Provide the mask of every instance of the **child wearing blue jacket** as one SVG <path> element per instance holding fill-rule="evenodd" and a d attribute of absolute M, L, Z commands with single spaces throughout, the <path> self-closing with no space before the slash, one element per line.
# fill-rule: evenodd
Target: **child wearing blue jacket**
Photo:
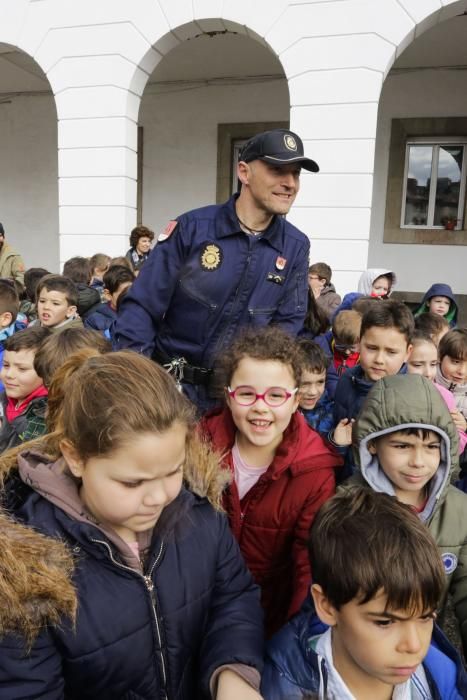
<path fill-rule="evenodd" d="M 258 692 L 263 653 L 263 622 L 258 589 L 248 572 L 219 504 L 225 478 L 214 458 L 195 435 L 193 407 L 177 389 L 173 379 L 152 361 L 135 353 L 122 352 L 84 358 L 72 356 L 51 385 L 50 393 L 63 395 L 62 404 L 54 407 L 52 433 L 0 459 L 0 472 L 6 480 L 5 502 L 15 521 L 50 538 L 50 556 L 37 557 L 37 548 L 30 547 L 28 557 L 4 559 L 13 547 L 0 548 L 1 579 L 2 607 L 8 606 L 0 615 L 0 695 L 11 700 L 64 700 L 114 700 L 121 698 L 144 700 L 261 699 Z M 58 586 L 55 582 L 56 549 L 65 545 L 70 560 Z M 42 578 L 42 588 L 31 584 Z"/>
<path fill-rule="evenodd" d="M 261 687 L 265 700 L 304 700 L 312 697 L 329 700 L 357 700 L 364 697 L 374 700 L 462 700 L 467 697 L 467 677 L 458 654 L 434 624 L 436 610 L 444 589 L 444 568 L 437 546 L 428 530 L 411 509 L 390 496 L 355 487 L 350 492 L 338 494 L 324 504 L 312 526 L 309 545 L 313 566 L 313 584 L 311 590 L 317 615 L 328 628 L 323 634 L 316 629 L 316 618 L 305 608 L 269 642 Z"/>

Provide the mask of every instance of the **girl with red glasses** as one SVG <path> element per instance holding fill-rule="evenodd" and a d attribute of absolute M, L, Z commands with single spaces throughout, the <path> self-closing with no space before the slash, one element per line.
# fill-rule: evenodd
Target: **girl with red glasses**
<path fill-rule="evenodd" d="M 305 359 L 296 341 L 276 327 L 248 329 L 223 356 L 225 406 L 210 413 L 202 421 L 201 430 L 222 455 L 225 466 L 232 472 L 232 481 L 224 494 L 224 504 L 234 536 L 238 541 L 247 565 L 261 588 L 267 635 L 271 635 L 298 611 L 308 592 L 311 580 L 306 544 L 311 523 L 320 507 L 335 491 L 334 469 L 341 464 L 341 459 L 306 422 L 298 411 L 298 391 Z"/>

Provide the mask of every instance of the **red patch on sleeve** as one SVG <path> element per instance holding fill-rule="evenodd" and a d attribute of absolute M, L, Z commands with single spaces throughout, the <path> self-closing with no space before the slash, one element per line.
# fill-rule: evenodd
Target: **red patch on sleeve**
<path fill-rule="evenodd" d="M 161 235 L 159 236 L 158 241 L 159 242 L 167 240 L 170 237 L 177 226 L 178 225 L 178 221 L 172 220 L 174 221 L 169 221 L 169 222 Z"/>

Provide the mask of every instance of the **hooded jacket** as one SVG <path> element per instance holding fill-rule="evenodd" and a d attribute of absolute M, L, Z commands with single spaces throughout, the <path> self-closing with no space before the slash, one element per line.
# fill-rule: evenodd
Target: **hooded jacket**
<path fill-rule="evenodd" d="M 186 475 L 192 491 L 184 487 L 178 497 L 164 509 L 153 532 L 139 534 L 139 543 L 144 549 L 144 566 L 128 546 L 114 532 L 95 522 L 80 501 L 75 481 L 64 469 L 63 459 L 53 463 L 38 453 L 26 452 L 18 457 L 20 479 L 15 471 L 7 491 L 7 504 L 16 519 L 52 537 L 52 551 L 57 540 L 66 543 L 74 559 L 73 583 L 78 601 L 76 621 L 61 614 L 66 605 L 58 589 L 55 600 L 46 592 L 39 602 L 39 629 L 31 630 L 32 647 L 26 635 L 8 634 L 12 629 L 18 633 L 18 624 L 4 627 L 0 647 L 0 685 L 2 697 L 12 700 L 27 699 L 68 700 L 191 700 L 210 697 L 209 683 L 215 671 L 225 664 L 244 664 L 257 674 L 262 668 L 262 618 L 258 591 L 245 567 L 224 515 L 214 509 L 207 498 L 217 499 L 225 479 L 219 473 L 217 462 L 200 458 L 187 467 Z M 23 576 L 19 581 L 15 604 L 16 617 L 21 617 L 20 602 L 28 597 Z M 36 556 L 31 559 L 31 578 L 35 575 Z"/>
<path fill-rule="evenodd" d="M 358 283 L 358 292 L 366 296 L 372 296 L 372 285 L 377 278 L 383 276 L 388 276 L 391 280 L 391 285 L 387 295 L 388 298 L 396 285 L 396 275 L 392 270 L 372 268 L 374 269 L 367 269 L 362 273 Z"/>
<path fill-rule="evenodd" d="M 320 629 L 319 619 L 309 610 L 304 609 L 291 620 L 268 644 L 264 672 L 262 678 L 261 691 L 265 700 L 306 700 L 314 694 L 320 698 L 327 697 L 326 690 L 328 674 L 325 660 L 314 650 Z M 432 643 L 422 665 L 431 693 L 431 700 L 464 700 L 467 696 L 467 677 L 459 655 L 439 629 L 435 625 Z"/>
<path fill-rule="evenodd" d="M 437 296 L 443 296 L 448 298 L 451 303 L 448 311 L 444 318 L 448 321 L 451 328 L 453 328 L 457 325 L 458 307 L 456 299 L 449 285 L 442 283 L 434 283 L 425 294 L 419 307 L 415 310 L 414 315 L 416 317 L 420 316 L 421 314 L 429 311 L 428 305 L 431 298 Z"/>
<path fill-rule="evenodd" d="M 335 311 L 341 303 L 341 297 L 337 294 L 334 286 L 332 283 L 328 283 L 322 289 L 319 296 L 316 300 L 316 302 L 321 309 L 325 312 L 329 320 L 331 320 L 333 316 Z"/>
<path fill-rule="evenodd" d="M 84 322 L 84 327 L 92 330 L 103 331 L 109 329 L 117 317 L 117 312 L 111 308 L 110 303 L 106 302 L 97 307 L 98 308 L 87 316 Z"/>
<path fill-rule="evenodd" d="M 430 429 L 441 437 L 441 459 L 438 469 L 428 484 L 428 499 L 420 517 L 428 526 L 441 551 L 448 581 L 448 586 L 454 602 L 456 616 L 459 622 L 464 651 L 467 650 L 467 495 L 450 484 L 453 472 L 458 462 L 458 435 L 444 400 L 433 384 L 422 376 L 410 374 L 406 376 L 396 375 L 379 380 L 369 394 L 354 428 L 354 454 L 360 471 L 341 487 L 349 488 L 354 484 L 365 483 L 374 490 L 393 495 L 394 487 L 380 466 L 376 455 L 369 453 L 368 444 L 372 439 L 409 427 Z"/>
<path fill-rule="evenodd" d="M 224 496 L 224 504 L 232 531 L 239 544 L 247 565 L 262 590 L 262 601 L 266 618 L 266 631 L 268 636 L 279 629 L 300 607 L 307 594 L 311 579 L 306 542 L 310 527 L 319 508 L 335 491 L 334 468 L 342 463 L 342 459 L 328 447 L 320 436 L 309 428 L 303 416 L 296 411 L 287 428 L 271 465 L 241 501 L 234 480 L 228 487 Z M 228 408 L 209 414 L 202 422 L 201 429 L 210 439 L 214 447 L 225 455 L 224 464 L 234 473 L 231 451 L 235 441 L 236 428 Z"/>

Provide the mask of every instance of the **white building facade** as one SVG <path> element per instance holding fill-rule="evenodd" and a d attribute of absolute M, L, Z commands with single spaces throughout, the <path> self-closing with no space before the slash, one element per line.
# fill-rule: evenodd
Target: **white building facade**
<path fill-rule="evenodd" d="M 118 256 L 127 249 L 129 232 L 139 219 L 159 233 L 167 221 L 187 209 L 221 200 L 233 190 L 232 163 L 235 146 L 257 129 L 287 124 L 303 138 L 306 152 L 321 165 L 319 175 L 304 173 L 300 192 L 289 218 L 310 237 L 312 261 L 324 260 L 333 267 L 336 287 L 342 292 L 354 289 L 361 271 L 369 266 L 395 269 L 401 290 L 421 293 L 434 281 L 448 281 L 459 294 L 467 294 L 467 221 L 461 192 L 466 175 L 465 162 L 457 155 L 460 182 L 457 187 L 458 217 L 455 231 L 446 231 L 440 223 L 418 215 L 405 224 L 402 218 L 410 193 L 433 211 L 442 206 L 433 180 L 443 165 L 426 177 L 424 189 L 407 166 L 407 144 L 462 148 L 467 138 L 467 0 L 164 0 L 0 0 L 0 216 L 11 244 L 22 252 L 27 266 L 40 265 L 56 272 L 67 257 L 103 252 Z"/>

